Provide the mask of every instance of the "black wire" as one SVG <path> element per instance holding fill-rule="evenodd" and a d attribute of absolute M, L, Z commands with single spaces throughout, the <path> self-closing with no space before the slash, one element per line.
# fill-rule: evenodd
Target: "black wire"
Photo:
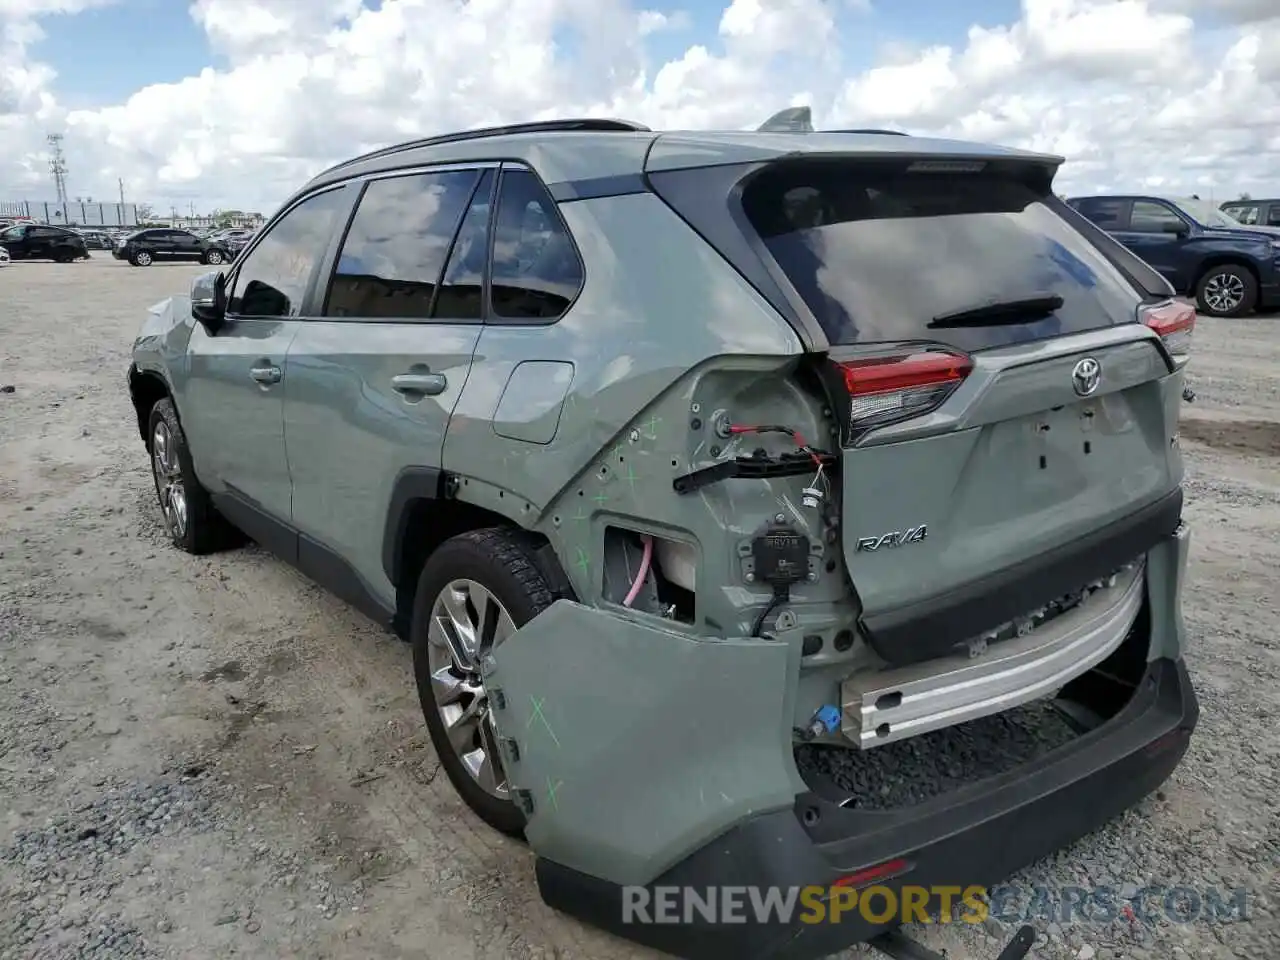
<path fill-rule="evenodd" d="M 787 601 L 788 597 L 785 593 L 775 593 L 768 604 L 758 615 L 753 625 L 750 637 L 760 637 L 765 622 L 770 614 Z"/>

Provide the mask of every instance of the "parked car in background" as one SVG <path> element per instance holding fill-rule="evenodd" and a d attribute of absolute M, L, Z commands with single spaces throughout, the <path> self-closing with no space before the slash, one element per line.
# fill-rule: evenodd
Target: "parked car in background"
<path fill-rule="evenodd" d="M 85 242 L 78 234 L 64 228 L 40 224 L 19 224 L 0 231 L 0 245 L 5 247 L 13 260 L 34 260 L 45 259 L 57 262 L 68 262 L 91 258 Z"/>
<path fill-rule="evenodd" d="M 1254 200 L 1245 200 L 1227 201 L 1220 205 L 1221 210 L 1243 225 L 1253 225 L 1275 227 L 1280 227 L 1280 199 L 1266 199 Z"/>
<path fill-rule="evenodd" d="M 1280 306 L 1280 228 L 1243 225 L 1206 200 L 1145 195 L 1110 195 L 1069 198 L 1068 204 L 1101 229 L 1113 236 L 1164 276 L 1181 295 L 1194 297 L 1201 313 L 1229 318 L 1246 315 L 1256 309 Z"/>
<path fill-rule="evenodd" d="M 9 265 L 11 261 L 10 255 L 7 249 L 2 245 L 0 245 L 0 267 L 4 267 Z"/>
<path fill-rule="evenodd" d="M 105 231 L 88 229 L 79 229 L 75 231 L 84 239 L 87 247 L 93 249 L 112 250 L 115 244 L 112 237 Z"/>
<path fill-rule="evenodd" d="M 234 257 L 228 246 L 218 241 L 201 239 L 189 231 L 172 228 L 150 228 L 133 233 L 115 247 L 112 254 L 116 259 L 126 260 L 136 266 L 149 266 L 157 262 L 198 262 L 213 265 L 219 265 L 231 261 Z"/>

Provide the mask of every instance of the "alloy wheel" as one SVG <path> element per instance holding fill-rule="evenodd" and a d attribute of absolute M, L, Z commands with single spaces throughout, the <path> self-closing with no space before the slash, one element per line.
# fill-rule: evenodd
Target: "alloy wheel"
<path fill-rule="evenodd" d="M 141 252 L 136 255 L 136 261 L 139 266 L 147 266 L 151 264 L 152 258 L 150 254 L 145 252 Z"/>
<path fill-rule="evenodd" d="M 161 420 L 156 425 L 152 439 L 152 466 L 160 504 L 166 526 L 174 539 L 181 539 L 185 536 L 188 524 L 188 506 L 180 464 L 173 436 L 168 424 Z"/>
<path fill-rule="evenodd" d="M 216 251 L 210 251 L 207 256 L 207 262 L 211 265 L 217 265 L 223 263 L 223 258 L 220 252 Z"/>
<path fill-rule="evenodd" d="M 1213 311 L 1221 313 L 1230 313 L 1239 307 L 1245 297 L 1245 284 L 1240 276 L 1230 273 L 1224 273 L 1211 278 L 1205 285 L 1203 293 L 1205 302 Z"/>
<path fill-rule="evenodd" d="M 457 579 L 446 585 L 434 602 L 427 628 L 427 657 L 435 703 L 452 748 L 472 778 L 486 793 L 503 800 L 509 799 L 509 786 L 499 749 L 488 696 L 480 673 L 480 662 L 493 648 L 515 632 L 516 627 L 508 611 L 488 589 L 473 580 Z"/>

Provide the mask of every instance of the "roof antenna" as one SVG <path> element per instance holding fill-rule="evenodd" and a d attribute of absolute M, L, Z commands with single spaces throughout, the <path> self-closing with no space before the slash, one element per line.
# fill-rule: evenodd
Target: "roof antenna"
<path fill-rule="evenodd" d="M 785 132 L 808 133 L 814 132 L 811 109 L 807 105 L 787 108 L 773 115 L 763 124 L 757 128 L 757 132 Z"/>

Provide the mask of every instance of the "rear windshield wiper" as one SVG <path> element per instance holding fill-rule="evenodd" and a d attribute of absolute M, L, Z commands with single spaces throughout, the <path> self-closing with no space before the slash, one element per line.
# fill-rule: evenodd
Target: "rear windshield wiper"
<path fill-rule="evenodd" d="M 936 316 L 929 322 L 928 327 L 935 329 L 951 327 L 1027 323 L 1043 318 L 1064 305 L 1063 297 L 1057 295 L 1045 294 L 1013 300 L 1003 301 Z"/>

